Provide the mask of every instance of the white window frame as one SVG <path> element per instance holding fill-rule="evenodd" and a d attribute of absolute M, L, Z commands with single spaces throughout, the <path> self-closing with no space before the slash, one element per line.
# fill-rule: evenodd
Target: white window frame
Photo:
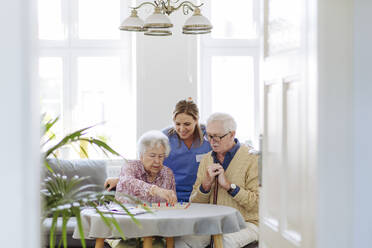
<path fill-rule="evenodd" d="M 258 29 L 260 25 L 259 5 L 258 1 L 253 1 L 253 16 L 257 32 L 256 38 L 252 39 L 240 39 L 214 38 L 210 35 L 202 36 L 199 41 L 199 66 L 200 70 L 198 73 L 199 77 L 198 92 L 198 99 L 202 121 L 205 122 L 207 117 L 211 114 L 211 101 L 211 90 L 212 80 L 211 76 L 212 56 L 249 56 L 253 58 L 254 72 L 254 76 L 253 93 L 254 99 L 252 99 L 253 111 L 252 109 L 253 117 L 252 123 L 254 136 L 252 139 L 253 146 L 258 148 L 259 142 L 260 118 L 260 91 L 259 78 L 260 72 L 259 63 L 261 56 L 261 47 L 260 34 Z M 211 4 L 212 0 L 204 1 L 203 10 L 203 15 L 204 13 L 209 19 L 211 15 Z M 245 142 L 243 139 L 241 142 Z"/>
<path fill-rule="evenodd" d="M 35 29 L 32 32 L 32 40 L 36 53 L 35 59 L 33 67 L 35 82 L 39 80 L 38 72 L 39 70 L 38 59 L 42 57 L 58 57 L 62 58 L 63 72 L 63 79 L 62 110 L 60 118 L 63 126 L 62 134 L 65 135 L 76 130 L 73 110 L 76 104 L 78 95 L 78 90 L 77 59 L 80 57 L 101 57 L 114 56 L 120 58 L 121 68 L 126 68 L 127 70 L 121 70 L 121 81 L 129 83 L 124 87 L 132 91 L 132 99 L 136 103 L 136 87 L 133 73 L 132 62 L 133 56 L 132 45 L 133 39 L 130 33 L 126 32 L 120 32 L 120 39 L 116 40 L 78 39 L 78 0 L 61 0 L 61 18 L 65 28 L 66 40 L 39 40 L 38 35 L 38 0 L 33 0 L 32 5 L 32 12 L 31 14 Z M 128 8 L 131 3 L 124 0 L 120 0 L 120 21 L 127 17 Z M 130 122 L 136 122 L 136 116 L 132 117 Z M 133 130 L 134 134 L 137 131 Z M 136 147 L 134 142 L 133 147 Z"/>

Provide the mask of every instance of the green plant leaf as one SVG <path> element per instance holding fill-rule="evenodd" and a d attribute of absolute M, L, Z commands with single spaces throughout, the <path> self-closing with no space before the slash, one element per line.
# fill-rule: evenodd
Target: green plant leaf
<path fill-rule="evenodd" d="M 73 206 L 72 211 L 76 217 L 77 223 L 78 228 L 80 237 L 81 243 L 83 247 L 84 248 L 86 248 L 86 244 L 84 234 L 81 218 L 80 212 L 80 208 L 74 207 Z"/>
<path fill-rule="evenodd" d="M 55 246 L 55 231 L 58 218 L 59 214 L 59 212 L 57 211 L 53 213 L 52 226 L 51 224 L 50 233 L 50 241 L 49 246 L 52 248 L 56 247 Z"/>
<path fill-rule="evenodd" d="M 62 236 L 63 244 L 64 248 L 67 248 L 67 223 L 69 219 L 68 215 L 66 211 L 62 211 L 62 216 L 63 220 L 62 225 Z"/>
<path fill-rule="evenodd" d="M 41 195 L 43 198 L 43 218 L 52 215 L 52 225 L 50 231 L 50 238 L 49 245 L 54 248 L 56 244 L 56 235 L 55 235 L 58 218 L 62 214 L 62 238 L 58 244 L 67 247 L 67 222 L 72 215 L 76 216 L 78 230 L 79 230 L 82 246 L 86 248 L 85 240 L 80 211 L 83 207 L 90 206 L 96 209 L 104 223 L 112 229 L 115 228 L 124 239 L 124 234 L 114 216 L 107 217 L 97 208 L 97 204 L 108 204 L 105 202 L 116 202 L 125 210 L 134 222 L 138 225 L 141 225 L 128 210 L 119 202 L 115 200 L 115 195 L 111 192 L 99 192 L 93 191 L 99 186 L 91 184 L 83 184 L 87 177 L 74 177 L 69 179 L 63 175 L 54 174 L 48 160 L 49 155 L 55 157 L 59 166 L 58 153 L 59 149 L 66 146 L 79 147 L 81 152 L 82 151 L 87 158 L 89 154 L 86 149 L 80 145 L 80 141 L 88 142 L 89 145 L 99 148 L 107 157 L 110 154 L 123 157 L 102 140 L 93 137 L 89 138 L 85 137 L 89 130 L 97 125 L 95 125 L 80 129 L 65 136 L 55 144 L 47 149 L 42 155 L 44 164 L 48 171 L 47 176 L 42 183 Z M 45 148 L 56 135 L 52 132 L 52 128 L 60 118 L 56 118 L 48 121 L 44 124 L 43 135 L 43 140 L 47 140 L 40 146 Z M 133 199 L 137 202 L 141 202 L 129 196 L 128 198 Z"/>
<path fill-rule="evenodd" d="M 48 170 L 52 173 L 54 172 L 50 166 L 50 165 L 47 160 L 44 160 L 44 164 Z"/>
<path fill-rule="evenodd" d="M 112 227 L 111 223 L 107 217 L 103 215 L 103 213 L 99 210 L 95 204 L 90 204 L 96 211 L 100 216 L 104 223 L 111 229 L 112 229 Z"/>
<path fill-rule="evenodd" d="M 45 156 L 46 158 L 52 153 L 56 150 L 66 145 L 66 144 L 70 144 L 79 141 L 79 138 L 84 134 L 83 132 L 90 129 L 96 125 L 88 127 L 84 128 L 83 128 L 65 136 L 64 138 L 55 145 L 50 148 L 46 151 Z"/>
<path fill-rule="evenodd" d="M 121 238 L 125 240 L 126 238 L 120 226 L 115 218 L 113 214 L 111 214 L 111 219 L 110 219 L 113 224 L 118 232 L 120 233 Z"/>
<path fill-rule="evenodd" d="M 43 124 L 44 127 L 42 135 L 45 135 L 54 125 L 59 119 L 59 117 L 55 117 L 57 118 L 50 120 Z M 45 114 L 43 114 L 42 119 L 43 120 L 45 120 Z"/>
<path fill-rule="evenodd" d="M 90 139 L 85 138 L 81 138 L 81 140 L 84 140 L 90 142 L 92 144 L 94 144 L 103 150 L 106 150 L 115 155 L 120 156 L 121 156 L 121 155 L 108 145 L 104 142 L 100 140 L 93 138 L 88 138 Z"/>
<path fill-rule="evenodd" d="M 82 145 L 78 145 L 80 146 L 80 150 L 83 152 L 85 157 L 88 158 L 89 158 L 88 154 L 84 147 Z"/>
<path fill-rule="evenodd" d="M 45 146 L 47 144 L 52 140 L 56 138 L 56 136 L 53 132 L 46 141 L 42 144 L 41 143 L 41 147 Z"/>
<path fill-rule="evenodd" d="M 110 213 L 111 218 L 107 218 L 97 207 L 98 206 L 93 206 L 98 214 L 102 217 L 101 218 L 110 229 L 112 229 L 112 224 L 120 234 L 121 238 L 126 239 L 124 234 L 120 226 L 116 220 L 113 214 Z"/>

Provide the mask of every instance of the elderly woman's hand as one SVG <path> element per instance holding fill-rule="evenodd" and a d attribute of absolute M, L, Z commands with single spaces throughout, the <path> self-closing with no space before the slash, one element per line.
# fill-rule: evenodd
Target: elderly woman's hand
<path fill-rule="evenodd" d="M 116 187 L 119 181 L 119 178 L 117 177 L 110 177 L 108 178 L 107 178 L 104 184 L 104 188 L 106 189 L 107 187 L 107 191 L 111 191 L 114 187 Z"/>
<path fill-rule="evenodd" d="M 172 204 L 176 204 L 177 202 L 177 197 L 174 191 L 173 190 L 169 190 L 161 188 L 155 185 L 151 187 L 152 193 L 152 195 L 155 195 L 160 197 L 161 198 L 165 199 L 168 203 Z"/>

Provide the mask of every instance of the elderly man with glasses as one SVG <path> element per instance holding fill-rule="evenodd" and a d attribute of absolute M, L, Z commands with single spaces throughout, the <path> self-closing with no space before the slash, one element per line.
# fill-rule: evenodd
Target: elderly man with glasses
<path fill-rule="evenodd" d="M 243 247 L 254 241 L 258 240 L 258 204 L 259 200 L 258 183 L 258 156 L 250 152 L 249 148 L 241 143 L 235 138 L 236 130 L 236 122 L 230 115 L 223 113 L 215 113 L 210 116 L 207 121 L 206 134 L 213 150 L 204 156 L 201 161 L 198 169 L 197 178 L 190 197 L 190 202 L 218 204 L 233 207 L 240 211 L 246 222 L 247 227 L 239 232 L 223 235 L 223 241 L 224 247 L 233 248 Z M 176 239 L 176 247 L 180 248 L 185 247 L 206 247 L 210 242 L 210 237 L 206 236 L 186 236 Z"/>

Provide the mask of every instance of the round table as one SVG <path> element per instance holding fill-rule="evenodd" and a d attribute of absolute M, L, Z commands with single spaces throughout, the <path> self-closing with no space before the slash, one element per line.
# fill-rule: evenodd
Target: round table
<path fill-rule="evenodd" d="M 222 234 L 236 232 L 246 227 L 245 222 L 239 211 L 231 207 L 219 205 L 193 203 L 186 209 L 166 209 L 156 210 L 152 213 L 147 213 L 134 216 L 141 224 L 141 226 L 136 225 L 128 215 L 114 215 L 116 219 L 123 231 L 124 235 L 128 238 L 145 237 L 144 243 L 144 247 L 152 247 L 152 236 L 161 236 L 167 238 L 167 247 L 173 247 L 173 237 L 189 235 L 213 235 L 215 240 L 215 247 L 222 247 Z M 81 212 L 81 216 L 84 233 L 87 239 L 96 239 L 96 247 L 103 247 L 103 241 L 107 238 L 119 238 L 120 234 L 115 230 L 110 229 L 102 220 L 99 214 L 93 209 L 86 209 Z M 77 227 L 75 227 L 73 238 L 80 238 L 79 232 Z"/>

